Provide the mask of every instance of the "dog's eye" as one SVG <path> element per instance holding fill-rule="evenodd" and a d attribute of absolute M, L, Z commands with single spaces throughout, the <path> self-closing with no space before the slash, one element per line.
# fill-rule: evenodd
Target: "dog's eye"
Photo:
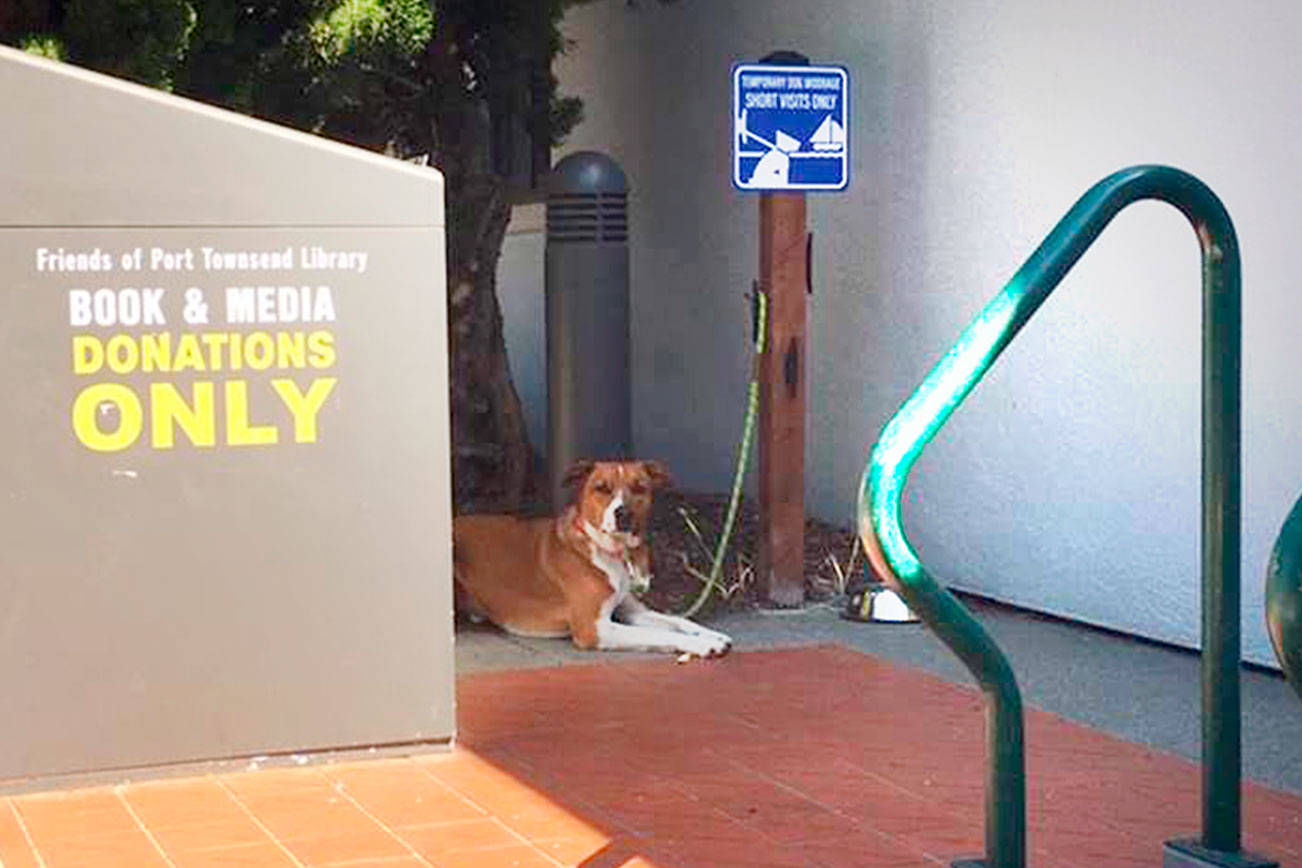
<path fill-rule="evenodd" d="M 635 482 L 630 486 L 630 490 L 633 495 L 642 495 L 646 493 L 647 489 L 643 483 Z"/>
<path fill-rule="evenodd" d="M 612 487 L 607 481 L 598 481 L 593 486 L 594 490 L 599 493 L 604 495 L 608 495 L 612 493 Z"/>

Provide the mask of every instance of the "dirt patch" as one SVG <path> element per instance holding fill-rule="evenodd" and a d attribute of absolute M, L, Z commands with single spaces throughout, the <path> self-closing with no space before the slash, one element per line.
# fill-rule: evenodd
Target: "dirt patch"
<path fill-rule="evenodd" d="M 725 525 L 729 496 L 672 490 L 658 493 L 652 518 L 652 550 L 655 573 L 651 590 L 641 597 L 653 608 L 680 613 L 695 600 L 709 574 L 717 541 Z M 837 601 L 848 583 L 863 580 L 863 556 L 851 530 L 808 519 L 805 525 L 805 591 L 808 602 Z M 754 608 L 765 603 L 765 593 L 756 570 L 759 537 L 757 504 L 743 498 L 720 576 L 719 584 L 699 616 L 707 618 L 713 613 Z"/>

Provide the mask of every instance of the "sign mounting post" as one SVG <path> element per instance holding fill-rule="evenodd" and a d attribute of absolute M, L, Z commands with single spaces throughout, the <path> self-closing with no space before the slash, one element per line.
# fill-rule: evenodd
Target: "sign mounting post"
<path fill-rule="evenodd" d="M 810 290 L 811 235 L 807 232 L 805 190 L 839 191 L 848 186 L 848 75 L 842 66 L 810 66 L 807 58 L 794 52 L 775 52 L 757 64 L 739 64 L 733 68 L 733 184 L 740 190 L 759 191 L 759 290 L 769 296 L 768 330 L 760 377 L 759 499 L 760 525 L 759 575 L 771 604 L 795 608 L 804 602 L 804 465 L 806 374 L 806 295 Z"/>

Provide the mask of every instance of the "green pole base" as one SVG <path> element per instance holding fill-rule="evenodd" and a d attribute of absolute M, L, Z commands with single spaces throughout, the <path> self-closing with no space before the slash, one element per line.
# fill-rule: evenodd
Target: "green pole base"
<path fill-rule="evenodd" d="M 1181 839 L 1165 842 L 1163 849 L 1163 868 L 1278 868 L 1279 863 L 1270 859 L 1241 851 L 1237 852 L 1226 852 L 1204 848 L 1196 839 Z"/>
<path fill-rule="evenodd" d="M 985 859 L 974 859 L 960 859 L 956 860 L 951 863 L 951 868 L 988 868 L 988 864 Z"/>

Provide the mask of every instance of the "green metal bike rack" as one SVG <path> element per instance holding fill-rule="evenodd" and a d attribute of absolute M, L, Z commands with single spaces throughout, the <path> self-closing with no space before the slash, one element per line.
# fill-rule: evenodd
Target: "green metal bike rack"
<path fill-rule="evenodd" d="M 1276 654 L 1287 678 L 1302 699 L 1302 498 L 1298 499 L 1284 523 L 1268 563 L 1266 593 L 1266 617 L 1268 631 Z"/>
<path fill-rule="evenodd" d="M 1103 178 L 1076 203 L 997 296 L 978 315 L 882 431 L 863 474 L 858 501 L 858 534 L 876 570 L 967 667 L 986 695 L 985 859 L 958 860 L 955 867 L 1022 868 L 1026 865 L 1025 764 L 1022 705 L 1017 682 L 1005 655 L 965 607 L 927 573 L 902 532 L 900 502 L 909 472 L 926 445 L 1078 259 L 1120 210 L 1137 200 L 1158 199 L 1176 206 L 1193 225 L 1202 251 L 1203 319 L 1202 407 L 1202 712 L 1203 730 L 1202 833 L 1199 839 L 1167 842 L 1162 855 L 1166 868 L 1267 868 L 1276 864 L 1241 851 L 1240 616 L 1240 515 L 1241 291 L 1239 250 L 1232 222 L 1217 196 L 1194 176 L 1166 166 L 1135 166 Z M 1275 643 L 1292 649 L 1291 676 L 1300 693 L 1302 609 L 1302 500 L 1281 534 L 1270 592 L 1282 636 Z"/>

